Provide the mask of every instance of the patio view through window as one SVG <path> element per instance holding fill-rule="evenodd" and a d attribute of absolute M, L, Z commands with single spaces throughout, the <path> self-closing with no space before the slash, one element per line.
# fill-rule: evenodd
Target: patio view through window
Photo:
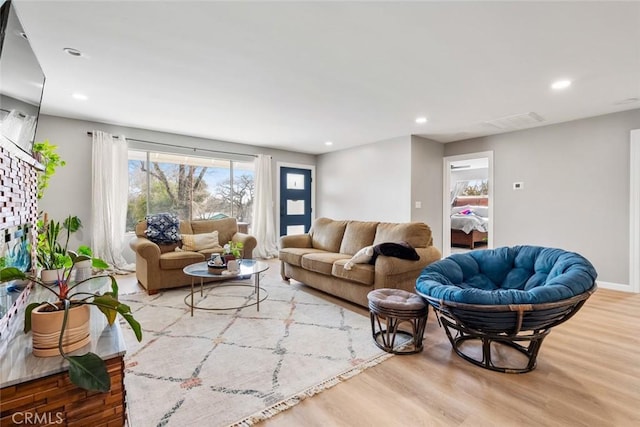
<path fill-rule="evenodd" d="M 127 231 L 133 231 L 136 223 L 151 213 L 169 212 L 177 214 L 180 219 L 216 219 L 226 217 L 235 217 L 238 221 L 251 224 L 254 195 L 254 161 L 242 161 L 133 150 L 129 150 L 129 188 L 127 218 Z"/>

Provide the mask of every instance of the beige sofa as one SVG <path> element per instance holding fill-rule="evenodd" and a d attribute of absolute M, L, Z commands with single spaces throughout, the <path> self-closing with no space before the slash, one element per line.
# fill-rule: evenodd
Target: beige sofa
<path fill-rule="evenodd" d="M 136 254 L 136 276 L 140 284 L 146 289 L 149 294 L 155 294 L 160 289 L 180 287 L 191 284 L 191 277 L 183 274 L 183 267 L 209 259 L 212 253 L 222 253 L 222 247 L 193 251 L 175 250 L 182 247 L 181 243 L 177 244 L 159 245 L 151 241 L 145 237 L 146 221 L 141 221 L 135 226 L 136 237 L 130 241 L 130 246 Z M 218 230 L 218 240 L 221 246 L 230 241 L 244 243 L 243 258 L 250 258 L 257 243 L 255 237 L 247 234 L 238 232 L 238 227 L 235 217 L 215 220 L 180 221 L 180 234 L 192 234 L 211 233 Z"/>
<path fill-rule="evenodd" d="M 339 221 L 326 218 L 318 218 L 313 224 L 308 234 L 284 236 L 280 238 L 280 247 L 281 273 L 284 280 L 295 279 L 307 285 L 363 306 L 368 306 L 367 294 L 373 289 L 386 288 L 397 288 L 414 292 L 416 279 L 424 267 L 442 257 L 440 251 L 432 245 L 431 229 L 425 224 L 416 222 L 408 223 L 395 223 L 348 221 Z M 416 251 L 421 258 L 416 261 L 381 255 L 377 257 L 374 265 L 366 264 L 355 264 L 351 270 L 345 269 L 345 265 L 361 248 L 388 242 L 398 243 L 403 241 L 409 243 Z"/>

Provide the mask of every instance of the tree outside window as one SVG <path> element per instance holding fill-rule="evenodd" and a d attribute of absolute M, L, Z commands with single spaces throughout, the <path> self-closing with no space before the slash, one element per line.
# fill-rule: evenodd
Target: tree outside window
<path fill-rule="evenodd" d="M 180 219 L 214 219 L 224 217 L 236 217 L 238 221 L 251 223 L 251 216 L 254 194 L 254 181 L 253 162 L 241 162 L 224 159 L 218 159 L 129 150 L 129 198 L 127 218 L 127 230 L 133 230 L 137 222 L 143 219 L 148 213 L 171 212 L 177 214 Z"/>

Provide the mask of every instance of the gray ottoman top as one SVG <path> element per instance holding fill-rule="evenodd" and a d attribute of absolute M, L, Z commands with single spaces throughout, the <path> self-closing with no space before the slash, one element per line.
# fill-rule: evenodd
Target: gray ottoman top
<path fill-rule="evenodd" d="M 421 297 L 415 294 L 399 289 L 394 289 L 385 288 L 374 290 L 368 293 L 367 297 L 370 303 L 372 303 L 381 308 L 386 308 L 400 311 L 405 310 L 420 310 L 426 307 L 425 303 Z"/>

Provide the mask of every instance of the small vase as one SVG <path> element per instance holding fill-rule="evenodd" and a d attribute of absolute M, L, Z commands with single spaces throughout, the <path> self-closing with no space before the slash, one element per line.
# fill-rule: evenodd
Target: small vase
<path fill-rule="evenodd" d="M 232 254 L 227 254 L 225 255 L 224 256 L 225 264 L 228 264 L 229 261 L 234 260 L 237 258 Z"/>
<path fill-rule="evenodd" d="M 44 304 L 32 310 L 31 317 L 31 325 L 33 349 L 34 356 L 41 357 L 60 356 L 58 345 L 64 314 L 64 310 L 52 311 L 42 311 L 48 304 Z M 69 308 L 66 328 L 63 343 L 63 348 L 65 352 L 70 352 L 78 349 L 84 346 L 90 342 L 90 305 L 83 304 Z"/>

